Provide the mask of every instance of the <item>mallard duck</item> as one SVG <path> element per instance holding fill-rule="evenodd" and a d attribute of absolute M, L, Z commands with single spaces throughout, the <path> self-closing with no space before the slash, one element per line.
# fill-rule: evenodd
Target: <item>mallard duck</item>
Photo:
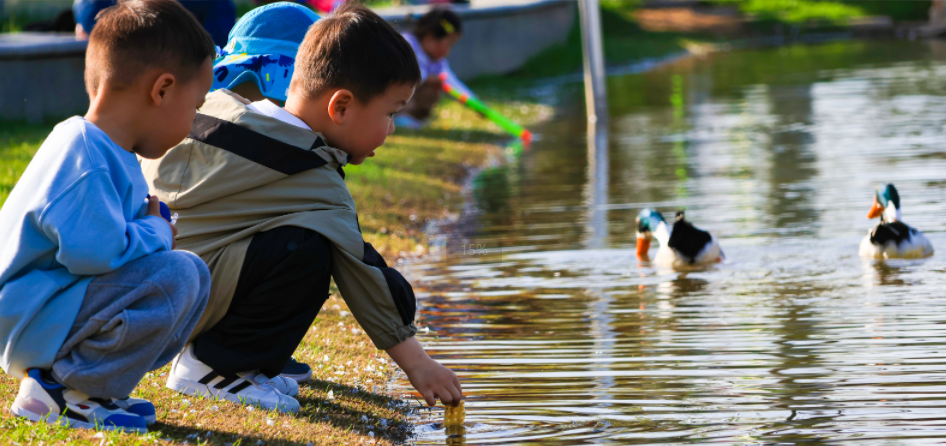
<path fill-rule="evenodd" d="M 669 227 L 661 214 L 650 209 L 643 209 L 637 217 L 638 228 L 637 239 L 637 259 L 642 260 L 648 260 L 648 254 L 652 238 L 656 237 L 660 245 L 654 263 L 658 265 L 676 267 L 702 265 L 721 262 L 724 256 L 716 238 L 709 233 L 695 227 L 685 219 L 685 211 L 677 211 L 673 228 Z"/>
<path fill-rule="evenodd" d="M 893 184 L 878 185 L 868 217 L 870 219 L 881 217 L 880 223 L 868 233 L 861 243 L 859 251 L 862 257 L 878 259 L 893 258 L 918 258 L 931 256 L 934 251 L 930 241 L 919 231 L 902 222 L 899 194 Z"/>

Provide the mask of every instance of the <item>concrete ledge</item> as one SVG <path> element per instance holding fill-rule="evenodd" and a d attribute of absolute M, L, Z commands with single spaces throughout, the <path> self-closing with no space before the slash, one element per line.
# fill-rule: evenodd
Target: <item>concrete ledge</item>
<path fill-rule="evenodd" d="M 87 41 L 76 40 L 74 34 L 70 33 L 61 34 L 55 33 L 18 33 L 14 34 L 0 34 L 0 60 L 23 60 L 57 58 L 75 56 L 84 56 L 87 46 Z"/>

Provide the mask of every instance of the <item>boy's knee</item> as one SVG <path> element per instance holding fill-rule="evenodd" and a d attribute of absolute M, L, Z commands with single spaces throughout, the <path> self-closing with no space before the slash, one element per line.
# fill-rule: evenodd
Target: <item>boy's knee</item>
<path fill-rule="evenodd" d="M 153 254 L 154 261 L 160 265 L 151 276 L 152 281 L 162 288 L 167 293 L 169 298 L 177 304 L 194 304 L 202 299 L 206 300 L 210 282 L 210 274 L 209 270 L 202 260 L 192 253 L 181 251 L 166 251 Z"/>
<path fill-rule="evenodd" d="M 184 251 L 171 251 L 182 256 L 182 262 L 189 261 L 194 265 L 197 275 L 198 282 L 202 288 L 210 285 L 211 278 L 211 274 L 209 269 L 205 262 L 198 256 L 190 252 Z"/>

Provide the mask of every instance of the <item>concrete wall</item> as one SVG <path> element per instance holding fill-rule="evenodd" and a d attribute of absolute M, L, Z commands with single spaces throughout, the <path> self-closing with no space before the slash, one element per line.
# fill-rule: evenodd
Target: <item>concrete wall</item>
<path fill-rule="evenodd" d="M 0 119 L 9 120 L 25 119 L 31 122 L 37 122 L 47 119 L 56 119 L 79 113 L 84 113 L 88 107 L 88 99 L 84 85 L 84 63 L 86 42 L 76 41 L 72 35 L 20 33 L 0 36 L 0 72 L 3 80 L 0 84 Z"/>
<path fill-rule="evenodd" d="M 0 83 L 0 119 L 7 120 L 25 119 L 34 122 L 84 113 L 89 105 L 83 82 L 85 42 L 76 41 L 72 35 L 21 33 L 17 34 L 0 34 L 0 72 L 4 81 Z M 468 80 L 479 75 L 508 73 L 518 68 L 537 53 L 566 39 L 577 14 L 576 2 L 571 1 L 549 0 L 535 0 L 499 6 L 474 4 L 455 8 L 464 21 L 464 35 L 450 56 L 451 66 L 461 79 Z M 427 6 L 378 10 L 382 15 L 396 26 L 406 30 L 411 27 L 411 22 L 427 11 Z M 18 0 L 27 4 L 34 0 Z M 6 0 L 8 6 L 15 0 Z"/>

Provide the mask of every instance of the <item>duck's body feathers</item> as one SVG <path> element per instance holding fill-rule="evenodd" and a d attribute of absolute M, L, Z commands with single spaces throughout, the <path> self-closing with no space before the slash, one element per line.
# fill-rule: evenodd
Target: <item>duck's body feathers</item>
<path fill-rule="evenodd" d="M 896 258 L 918 258 L 930 256 L 934 251 L 931 243 L 921 232 L 899 221 L 888 223 L 882 222 L 872 229 L 862 241 L 860 247 L 860 256 L 877 259 Z"/>
<path fill-rule="evenodd" d="M 708 232 L 698 229 L 687 221 L 681 218 L 675 222 L 671 232 L 666 224 L 662 223 L 654 234 L 660 244 L 658 251 L 653 261 L 656 265 L 677 268 L 684 268 L 721 262 L 724 256 L 717 239 Z"/>
<path fill-rule="evenodd" d="M 675 222 L 670 236 L 667 245 L 681 256 L 683 260 L 695 263 L 700 253 L 705 250 L 706 246 L 712 242 L 712 237 L 708 232 L 698 229 L 684 219 L 680 219 Z"/>

